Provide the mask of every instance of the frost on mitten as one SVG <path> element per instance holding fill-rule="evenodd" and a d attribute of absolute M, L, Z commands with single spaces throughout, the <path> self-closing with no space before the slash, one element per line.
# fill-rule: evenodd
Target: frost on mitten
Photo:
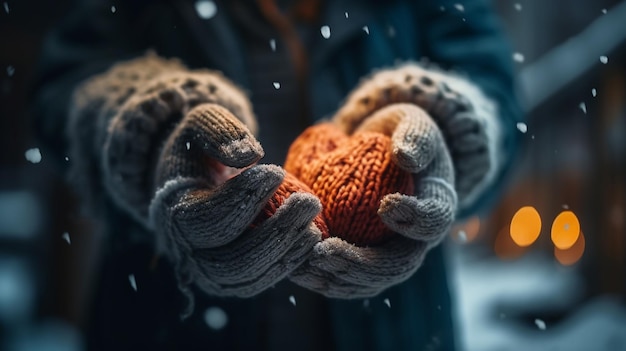
<path fill-rule="evenodd" d="M 405 194 L 412 194 L 414 190 L 413 174 L 402 170 L 393 162 L 391 151 L 391 138 L 381 133 L 368 131 L 358 132 L 350 136 L 340 131 L 336 125 L 329 123 L 323 123 L 307 129 L 294 141 L 289 151 L 284 168 L 308 186 L 323 204 L 322 217 L 328 228 L 328 236 L 336 236 L 358 246 L 372 246 L 382 244 L 394 234 L 382 221 L 377 212 L 383 197 L 388 194 L 399 192 Z"/>

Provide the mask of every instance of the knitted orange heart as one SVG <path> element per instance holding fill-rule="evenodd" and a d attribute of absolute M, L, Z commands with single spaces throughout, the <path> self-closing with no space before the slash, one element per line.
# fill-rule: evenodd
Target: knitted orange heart
<path fill-rule="evenodd" d="M 400 168 L 391 159 L 391 141 L 389 137 L 381 133 L 365 131 L 348 136 L 331 123 L 324 123 L 307 128 L 292 144 L 288 153 L 284 168 L 305 184 L 321 201 L 323 208 L 321 215 L 328 228 L 327 232 L 322 231 L 325 238 L 329 236 L 336 236 L 359 246 L 377 245 L 384 242 L 392 236 L 393 232 L 385 226 L 377 212 L 380 202 L 385 195 L 397 192 L 405 194 L 412 194 L 414 190 L 413 176 Z"/>

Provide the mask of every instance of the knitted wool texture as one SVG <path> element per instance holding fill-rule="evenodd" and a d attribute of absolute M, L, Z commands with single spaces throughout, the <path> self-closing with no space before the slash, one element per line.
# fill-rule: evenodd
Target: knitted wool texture
<path fill-rule="evenodd" d="M 392 236 L 393 232 L 386 227 L 377 213 L 382 198 L 388 194 L 398 192 L 411 195 L 415 189 L 412 175 L 400 169 L 391 159 L 391 139 L 384 134 L 368 131 L 358 132 L 350 136 L 342 132 L 334 123 L 323 123 L 307 129 L 295 140 L 289 150 L 284 168 L 309 187 L 314 194 L 319 197 L 323 207 L 321 215 L 328 228 L 328 232 L 322 231 L 323 237 L 336 236 L 358 246 L 370 246 L 382 244 Z"/>

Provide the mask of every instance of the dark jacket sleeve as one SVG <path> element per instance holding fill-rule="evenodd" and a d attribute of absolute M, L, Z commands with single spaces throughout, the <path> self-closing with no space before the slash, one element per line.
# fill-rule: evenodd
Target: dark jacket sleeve
<path fill-rule="evenodd" d="M 420 19 L 423 23 L 425 50 L 425 55 L 429 60 L 466 76 L 470 82 L 478 86 L 486 95 L 497 103 L 503 136 L 500 146 L 502 153 L 503 164 L 495 178 L 495 183 L 476 201 L 474 206 L 459 214 L 460 219 L 491 206 L 501 191 L 519 148 L 520 136 L 515 125 L 522 120 L 521 110 L 516 97 L 514 83 L 511 50 L 502 27 L 488 0 L 471 0 L 460 3 L 449 0 L 439 1 L 420 1 Z"/>

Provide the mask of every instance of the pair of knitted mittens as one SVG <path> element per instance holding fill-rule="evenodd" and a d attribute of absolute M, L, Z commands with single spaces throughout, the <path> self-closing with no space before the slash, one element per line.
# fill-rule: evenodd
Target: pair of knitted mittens
<path fill-rule="evenodd" d="M 73 97 L 68 130 L 71 148 L 72 173 L 98 213 L 98 203 L 112 203 L 143 224 L 154 237 L 158 250 L 174 263 L 181 290 L 187 294 L 192 283 L 212 295 L 247 297 L 260 293 L 286 277 L 303 286 L 328 296 L 347 298 L 373 295 L 407 278 L 418 269 L 428 249 L 440 242 L 453 220 L 457 204 L 455 181 L 460 194 L 472 194 L 482 176 L 489 173 L 489 145 L 484 121 L 474 117 L 473 104 L 443 82 L 447 80 L 413 65 L 376 73 L 357 87 L 330 122 L 312 127 L 293 144 L 285 166 L 289 173 L 279 166 L 257 164 L 264 151 L 254 136 L 256 125 L 250 102 L 242 91 L 218 72 L 188 69 L 178 62 L 150 54 L 131 61 L 123 62 L 77 86 Z"/>

